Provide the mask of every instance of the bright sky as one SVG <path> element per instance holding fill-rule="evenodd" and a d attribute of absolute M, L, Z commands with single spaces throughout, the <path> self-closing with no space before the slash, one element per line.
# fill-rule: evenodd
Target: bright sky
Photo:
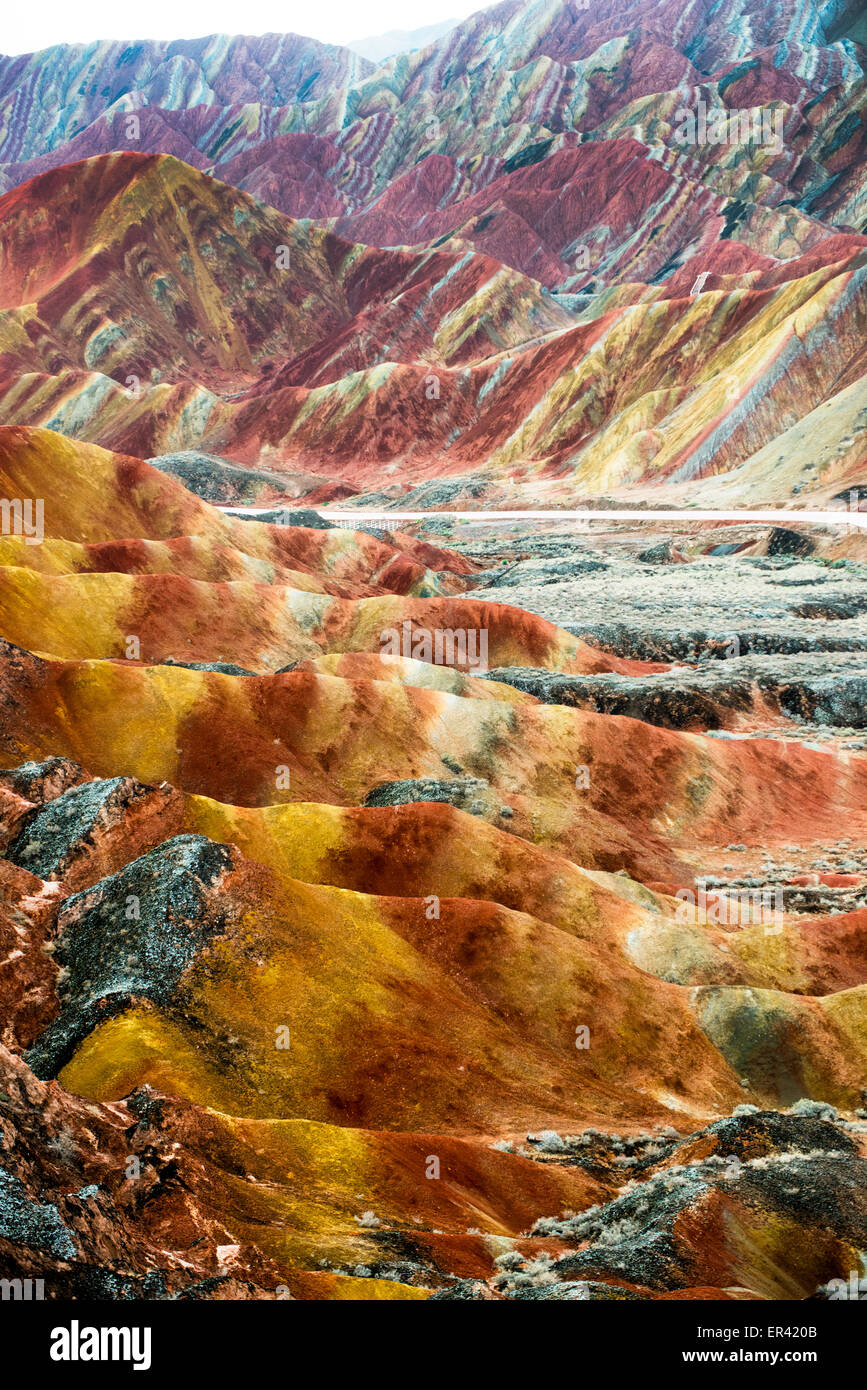
<path fill-rule="evenodd" d="M 404 0 L 316 0 L 315 4 L 266 0 L 183 0 L 148 0 L 147 5 L 127 5 L 114 0 L 79 0 L 78 4 L 22 3 L 6 0 L 0 27 L 0 53 L 13 54 L 29 52 L 58 43 L 77 43 L 100 39 L 179 39 L 219 33 L 256 35 L 267 32 L 297 32 L 334 44 L 374 36 L 393 30 L 411 30 L 452 18 L 463 18 L 489 4 L 492 0 L 414 0 L 411 6 Z"/>

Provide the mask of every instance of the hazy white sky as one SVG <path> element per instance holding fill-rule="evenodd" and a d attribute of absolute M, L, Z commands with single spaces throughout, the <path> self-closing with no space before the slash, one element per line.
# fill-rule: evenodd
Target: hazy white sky
<path fill-rule="evenodd" d="M 395 29 L 410 30 L 451 18 L 463 18 L 493 1 L 489 0 L 382 0 L 319 0 L 305 4 L 275 0 L 147 0 L 146 4 L 126 4 L 113 0 L 80 0 L 75 4 L 63 4 L 58 0 L 5 1 L 0 26 L 0 53 L 13 54 L 28 52 L 57 43 L 126 38 L 169 39 L 197 37 L 212 33 L 234 33 L 297 32 L 334 44 L 376 35 Z"/>

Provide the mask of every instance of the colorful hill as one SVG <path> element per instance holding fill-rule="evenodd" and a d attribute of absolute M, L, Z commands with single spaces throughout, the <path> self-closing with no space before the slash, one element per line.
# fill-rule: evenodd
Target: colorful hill
<path fill-rule="evenodd" d="M 772 438 L 795 371 L 808 372 L 815 406 L 850 372 L 863 291 L 860 243 L 838 238 L 829 266 L 809 256 L 779 285 L 620 305 L 589 323 L 521 276 L 480 255 L 370 251 L 284 218 L 169 158 L 121 155 L 50 173 L 0 199 L 8 244 L 0 284 L 0 402 L 8 422 L 37 423 L 148 457 L 195 445 L 241 463 L 306 469 L 311 500 L 384 485 L 388 496 L 428 499 L 434 504 L 501 495 L 555 505 L 579 476 L 587 493 L 623 484 L 702 477 L 714 455 L 748 472 L 742 441 Z M 813 479 L 813 501 L 840 492 L 852 474 L 835 458 L 821 474 L 804 454 L 786 478 Z M 695 350 L 705 332 L 712 338 L 707 355 Z M 829 342 L 824 326 L 831 312 L 837 335 Z M 656 429 L 659 410 L 666 414 L 666 431 Z M 389 482 L 399 460 L 402 483 Z"/>
<path fill-rule="evenodd" d="M 295 35 L 92 43 L 0 59 L 0 1281 L 43 1279 L 50 1300 L 676 1301 L 825 1302 L 862 1273 L 867 1234 L 867 552 L 863 528 L 836 523 L 867 500 L 865 79 L 867 30 L 855 1 L 507 0 L 382 63 Z M 789 507 L 792 522 L 695 521 L 693 508 Z M 589 517 L 521 520 L 521 511 L 581 507 Z M 660 506 L 663 522 L 619 515 L 623 507 Z M 433 514 L 394 531 L 389 509 Z"/>
<path fill-rule="evenodd" d="M 772 911 L 717 882 L 733 851 L 782 857 L 803 841 L 833 847 L 845 823 L 850 847 L 867 838 L 867 758 L 800 740 L 725 739 L 542 700 L 459 650 L 417 645 L 419 635 L 484 633 L 487 659 L 573 679 L 614 677 L 639 689 L 670 666 L 604 652 L 520 607 L 463 596 L 481 562 L 409 537 L 273 525 L 224 515 L 148 464 L 34 429 L 0 430 L 1 488 L 14 495 L 45 494 L 45 539 L 7 538 L 0 548 L 0 998 L 0 1101 L 16 1164 L 1 1168 L 0 1268 L 19 1277 L 50 1277 L 52 1297 L 385 1298 L 805 1298 L 846 1271 L 863 1238 L 863 1089 L 867 1052 L 867 909 L 816 911 L 793 881 Z M 452 593 L 413 593 L 408 574 L 451 579 Z M 858 872 L 824 876 L 832 894 L 867 882 Z M 383 635 L 409 632 L 414 655 L 387 650 Z M 806 1232 L 809 1250 L 794 1267 L 784 1252 Z"/>
<path fill-rule="evenodd" d="M 742 18 L 704 0 L 676 6 L 603 0 L 589 10 L 549 0 L 508 0 L 465 21 L 428 46 L 373 67 L 355 55 L 291 36 L 57 49 L 0 63 L 4 245 L 0 276 L 0 417 L 149 457 L 188 450 L 293 477 L 290 494 L 321 502 L 358 494 L 384 505 L 563 506 L 601 495 L 727 506 L 769 501 L 823 507 L 861 485 L 865 460 L 863 321 L 867 214 L 864 179 L 865 37 L 853 3 L 824 7 L 798 0 Z M 46 83 L 62 96 L 59 119 L 38 114 Z"/>

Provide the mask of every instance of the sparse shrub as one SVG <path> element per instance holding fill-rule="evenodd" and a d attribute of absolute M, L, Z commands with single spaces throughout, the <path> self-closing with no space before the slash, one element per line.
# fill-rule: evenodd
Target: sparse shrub
<path fill-rule="evenodd" d="M 545 1130 L 537 1133 L 527 1135 L 527 1140 L 543 1152 L 552 1153 L 561 1153 L 567 1151 L 567 1146 L 557 1131 Z"/>
<path fill-rule="evenodd" d="M 829 1104 L 802 1097 L 790 1109 L 791 1114 L 834 1122 L 840 1117 L 837 1108 Z"/>
<path fill-rule="evenodd" d="M 522 1267 L 523 1263 L 523 1256 L 516 1250 L 509 1250 L 500 1255 L 495 1258 L 494 1263 L 499 1269 L 506 1270 L 513 1270 Z"/>

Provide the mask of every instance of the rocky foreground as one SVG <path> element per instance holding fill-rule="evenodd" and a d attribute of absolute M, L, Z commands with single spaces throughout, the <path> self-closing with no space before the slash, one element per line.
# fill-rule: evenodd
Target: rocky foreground
<path fill-rule="evenodd" d="M 858 1270 L 867 1239 L 867 752 L 864 748 L 864 543 L 852 529 L 593 526 L 583 532 L 429 522 L 411 534 L 343 529 L 302 513 L 285 526 L 223 514 L 150 465 L 39 431 L 0 429 L 0 485 L 7 496 L 50 495 L 43 541 L 0 540 L 0 1277 L 45 1279 L 46 1298 L 547 1299 L 829 1299 Z"/>

